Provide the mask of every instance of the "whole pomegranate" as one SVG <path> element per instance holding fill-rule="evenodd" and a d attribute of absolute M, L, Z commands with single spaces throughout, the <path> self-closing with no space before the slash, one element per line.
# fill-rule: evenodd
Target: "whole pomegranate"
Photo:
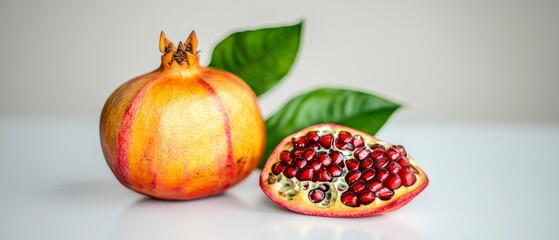
<path fill-rule="evenodd" d="M 360 131 L 347 127 L 334 124 L 318 124 L 302 130 L 284 139 L 277 147 L 269 158 L 260 176 L 260 186 L 266 195 L 278 205 L 299 213 L 319 216 L 342 217 L 357 217 L 374 215 L 396 210 L 408 203 L 427 186 L 429 181 L 427 176 L 423 170 L 417 166 L 414 160 L 401 145 L 392 145 Z"/>
<path fill-rule="evenodd" d="M 230 73 L 206 67 L 199 66 L 199 55 L 196 50 L 198 42 L 193 31 L 184 43 L 179 43 L 177 47 L 161 32 L 159 48 L 163 54 L 159 69 L 132 79 L 120 86 L 108 99 L 103 108 L 100 119 L 100 135 L 103 152 L 107 163 L 118 180 L 126 187 L 137 192 L 157 198 L 166 199 L 192 199 L 220 193 L 238 183 L 250 174 L 262 158 L 265 145 L 265 129 L 255 94 L 244 81 Z"/>

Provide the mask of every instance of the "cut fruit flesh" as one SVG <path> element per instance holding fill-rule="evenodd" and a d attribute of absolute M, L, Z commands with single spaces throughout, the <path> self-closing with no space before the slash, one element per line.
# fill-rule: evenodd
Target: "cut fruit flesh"
<path fill-rule="evenodd" d="M 392 145 L 360 131 L 335 124 L 319 124 L 302 130 L 288 137 L 281 142 L 269 158 L 260 176 L 260 185 L 265 194 L 272 200 L 281 206 L 296 212 L 310 215 L 340 217 L 354 217 L 374 215 L 395 210 L 408 203 L 428 185 L 428 178 L 401 145 Z M 287 163 L 285 155 L 296 155 L 300 155 L 299 160 Z"/>

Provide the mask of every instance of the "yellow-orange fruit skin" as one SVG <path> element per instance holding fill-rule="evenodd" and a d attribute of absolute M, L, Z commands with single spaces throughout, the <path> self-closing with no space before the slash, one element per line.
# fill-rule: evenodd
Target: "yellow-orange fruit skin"
<path fill-rule="evenodd" d="M 100 121 L 100 135 L 102 148 L 106 161 L 118 180 L 125 186 L 134 191 L 157 198 L 176 200 L 192 199 L 217 194 L 222 192 L 246 178 L 257 165 L 263 156 L 265 144 L 265 127 L 259 110 L 256 96 L 248 86 L 238 77 L 226 72 L 193 64 L 189 66 L 172 61 L 168 66 L 163 62 L 162 67 L 152 72 L 133 79 L 123 84 L 109 97 L 102 111 Z M 161 60 L 169 59 L 166 54 Z"/>

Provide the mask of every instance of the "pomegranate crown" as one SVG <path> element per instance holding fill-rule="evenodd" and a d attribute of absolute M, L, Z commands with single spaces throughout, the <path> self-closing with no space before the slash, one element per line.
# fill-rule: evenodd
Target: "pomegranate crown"
<path fill-rule="evenodd" d="M 182 41 L 178 43 L 178 48 L 168 39 L 162 30 L 160 37 L 159 48 L 161 53 L 163 53 L 162 60 L 162 66 L 165 68 L 172 68 L 175 64 L 190 67 L 197 67 L 199 60 L 199 55 L 197 51 L 198 41 L 196 35 L 194 31 L 192 31 L 184 43 Z"/>

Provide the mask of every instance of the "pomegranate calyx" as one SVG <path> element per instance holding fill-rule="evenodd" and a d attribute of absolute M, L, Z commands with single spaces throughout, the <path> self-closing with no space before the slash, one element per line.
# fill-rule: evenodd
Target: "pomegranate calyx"
<path fill-rule="evenodd" d="M 199 55 L 197 51 L 198 41 L 196 35 L 193 30 L 184 43 L 180 41 L 177 47 L 168 39 L 162 30 L 160 37 L 159 49 L 161 53 L 163 53 L 161 65 L 163 69 L 171 69 L 188 70 L 197 69 L 199 66 Z M 177 71 L 182 75 L 191 75 L 181 71 Z"/>

